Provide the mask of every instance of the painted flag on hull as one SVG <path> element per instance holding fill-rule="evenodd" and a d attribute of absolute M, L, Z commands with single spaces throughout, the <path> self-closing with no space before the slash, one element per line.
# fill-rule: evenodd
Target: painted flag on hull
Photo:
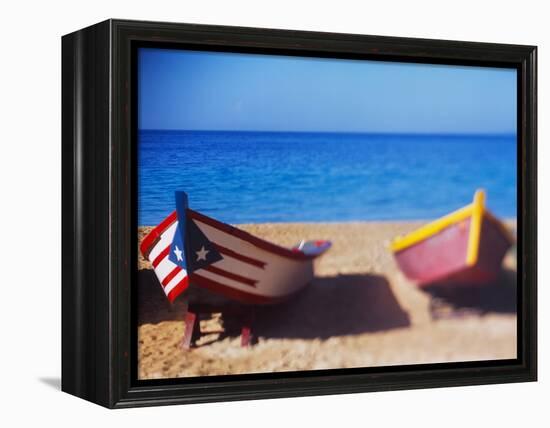
<path fill-rule="evenodd" d="M 169 301 L 172 302 L 189 286 L 189 278 L 186 270 L 172 261 L 169 256 L 178 225 L 176 210 L 167 217 L 146 236 L 142 242 L 140 250 L 144 258 L 150 261 L 157 277 Z"/>
<path fill-rule="evenodd" d="M 178 296 L 186 290 L 189 285 L 189 274 L 195 270 L 203 268 L 222 259 L 221 255 L 193 221 L 187 217 L 187 195 L 183 192 L 176 192 L 176 210 L 166 218 L 145 237 L 140 247 L 143 257 L 151 262 L 156 275 L 169 301 L 173 302 Z"/>

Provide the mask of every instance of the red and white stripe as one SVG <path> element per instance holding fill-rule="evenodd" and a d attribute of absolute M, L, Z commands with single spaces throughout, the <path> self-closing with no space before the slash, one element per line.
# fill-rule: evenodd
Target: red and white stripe
<path fill-rule="evenodd" d="M 143 256 L 152 263 L 156 275 L 169 301 L 173 302 L 182 292 L 186 290 L 189 284 L 189 279 L 186 270 L 169 260 L 169 255 L 170 249 L 178 223 L 176 211 L 174 211 L 145 237 L 140 247 Z"/>

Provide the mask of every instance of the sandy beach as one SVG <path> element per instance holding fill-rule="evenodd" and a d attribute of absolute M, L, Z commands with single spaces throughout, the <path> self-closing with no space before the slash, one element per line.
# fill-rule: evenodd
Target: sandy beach
<path fill-rule="evenodd" d="M 137 289 L 138 293 L 138 377 L 143 379 L 374 366 L 516 358 L 516 271 L 515 254 L 512 249 L 505 258 L 503 271 L 497 282 L 474 291 L 466 290 L 449 295 L 438 289 L 420 291 L 400 273 L 387 246 L 392 237 L 412 230 L 425 222 L 359 222 L 354 223 L 292 223 L 237 225 L 242 229 L 278 244 L 292 246 L 300 239 L 331 239 L 334 246 L 315 263 L 315 278 L 311 284 L 289 301 L 275 306 L 260 307 L 255 310 L 255 333 L 258 343 L 248 348 L 241 348 L 238 332 L 220 337 L 216 332 L 202 336 L 198 347 L 188 351 L 182 350 L 181 343 L 184 332 L 185 299 L 181 296 L 170 306 L 148 262 L 140 257 Z M 231 320 L 214 313 L 213 318 L 201 320 L 201 331 L 229 330 Z M 141 226 L 139 233 L 139 242 L 151 228 Z M 514 229 L 512 220 L 507 226 Z"/>

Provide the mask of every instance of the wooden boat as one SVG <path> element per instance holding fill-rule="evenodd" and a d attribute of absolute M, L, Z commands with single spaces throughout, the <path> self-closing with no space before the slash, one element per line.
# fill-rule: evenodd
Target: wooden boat
<path fill-rule="evenodd" d="M 398 265 L 407 278 L 422 286 L 434 284 L 463 284 L 478 285 L 493 282 L 500 271 L 503 257 L 515 239 L 503 224 L 485 208 L 485 193 L 481 190 L 477 190 L 472 203 L 460 209 L 393 241 L 391 247 Z"/>
<path fill-rule="evenodd" d="M 253 304 L 270 304 L 283 301 L 307 285 L 314 277 L 313 261 L 331 247 L 330 241 L 303 241 L 292 248 L 285 248 L 252 235 L 242 230 L 214 219 L 187 207 L 187 196 L 182 192 L 177 192 L 183 200 L 181 207 L 176 204 L 177 210 L 172 213 L 143 239 L 140 249 L 144 257 L 151 262 L 158 278 L 169 300 L 172 301 L 192 284 L 234 301 Z M 178 236 L 178 223 L 185 223 L 183 238 L 187 264 L 179 266 L 172 260 L 170 254 L 173 243 Z M 217 255 L 213 262 L 196 264 L 191 258 L 204 257 L 204 261 L 213 254 Z"/>
<path fill-rule="evenodd" d="M 314 276 L 313 261 L 331 247 L 330 241 L 303 241 L 289 249 L 259 238 L 235 227 L 220 222 L 196 211 L 188 210 L 188 215 L 222 255 L 222 260 L 191 274 L 191 282 L 199 286 L 233 299 L 246 303 L 261 304 L 269 304 L 283 301 L 310 283 Z"/>

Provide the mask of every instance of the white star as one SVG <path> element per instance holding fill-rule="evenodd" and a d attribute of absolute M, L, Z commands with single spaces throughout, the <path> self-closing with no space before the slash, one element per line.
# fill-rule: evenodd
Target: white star
<path fill-rule="evenodd" d="M 204 260 L 206 261 L 206 257 L 209 252 L 209 250 L 206 250 L 204 246 L 202 246 L 201 250 L 197 251 L 196 250 L 197 257 L 197 261 Z"/>
<path fill-rule="evenodd" d="M 178 262 L 179 261 L 183 261 L 182 255 L 182 251 L 179 249 L 177 245 L 176 244 L 174 252 L 176 256 Z"/>

